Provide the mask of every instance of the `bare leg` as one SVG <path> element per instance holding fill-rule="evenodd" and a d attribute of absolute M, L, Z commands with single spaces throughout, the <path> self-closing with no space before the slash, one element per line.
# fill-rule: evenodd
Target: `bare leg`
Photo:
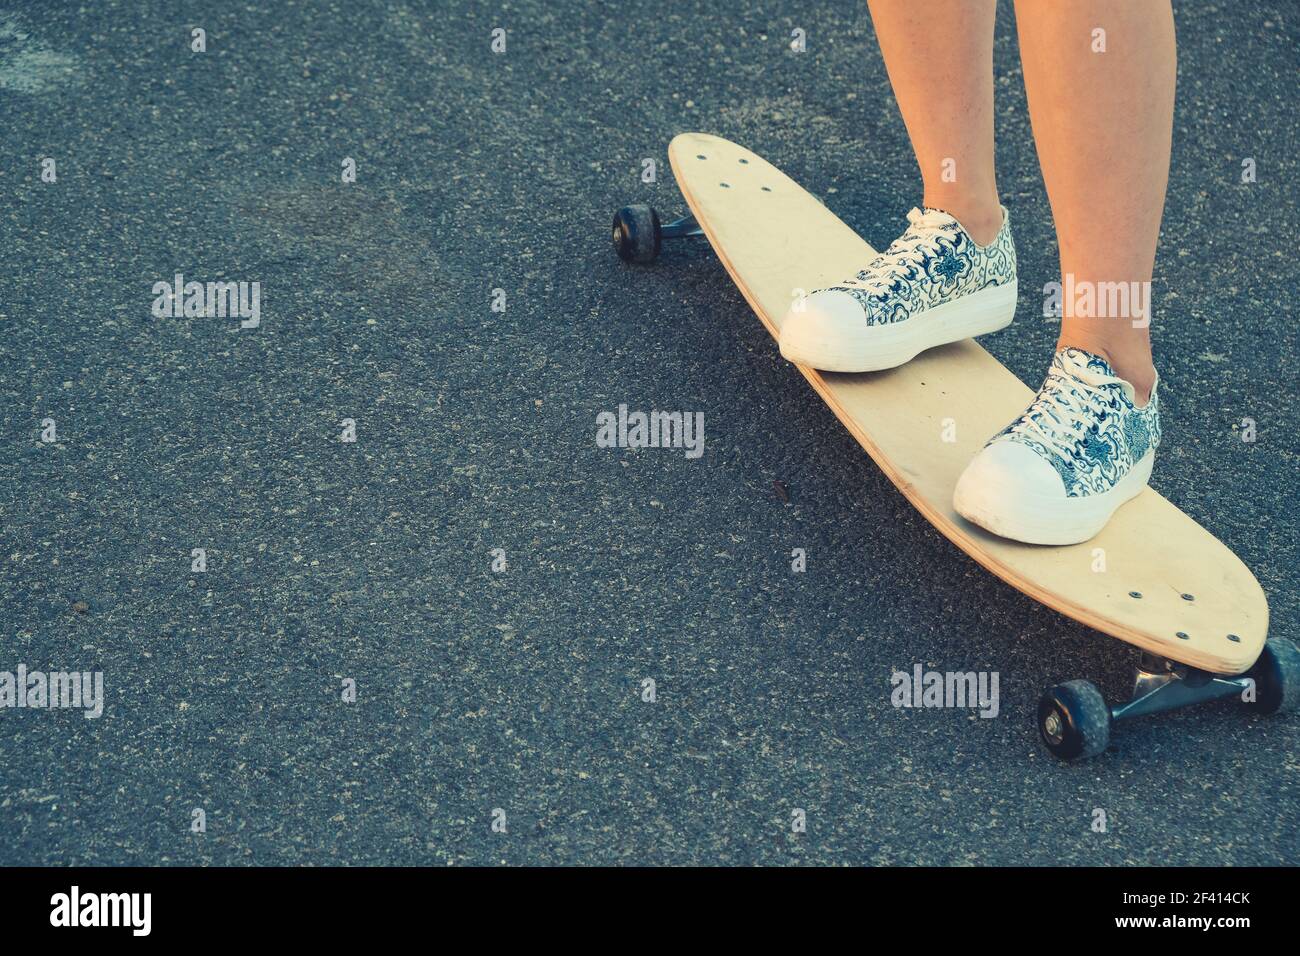
<path fill-rule="evenodd" d="M 1016 13 L 1028 103 L 1038 154 L 1057 229 L 1062 276 L 1072 275 L 1074 283 L 1150 283 L 1168 176 L 1176 70 L 1174 26 L 1170 0 L 1089 0 L 1085 2 L 1016 1 Z M 1136 386 L 1139 403 L 1145 402 L 1155 379 L 1148 328 L 1134 326 L 1133 316 L 1087 317 L 1075 315 L 1074 302 L 1066 299 L 1059 345 L 1079 347 L 1107 358 L 1119 375 Z M 1104 30 L 1105 52 L 1093 52 L 1097 29 Z"/>
<path fill-rule="evenodd" d="M 995 238 L 1002 221 L 995 177 L 993 111 L 994 92 L 992 58 L 996 0 L 868 0 L 870 12 L 892 87 L 910 137 L 924 183 L 924 204 L 946 211 L 960 222 L 975 241 L 983 246 Z"/>

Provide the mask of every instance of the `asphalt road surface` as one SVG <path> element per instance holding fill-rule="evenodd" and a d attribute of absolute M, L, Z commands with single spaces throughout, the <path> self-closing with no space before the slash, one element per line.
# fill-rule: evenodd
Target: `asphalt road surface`
<path fill-rule="evenodd" d="M 0 519 L 0 669 L 103 672 L 104 713 L 0 708 L 0 864 L 344 864 L 1249 864 L 1294 862 L 1300 842 L 1300 719 L 1261 719 L 1225 702 L 1124 725 L 1101 760 L 1066 767 L 1043 751 L 1032 726 L 1038 694 L 1060 679 L 1093 678 L 1112 699 L 1126 696 L 1133 649 L 1061 617 L 988 575 L 916 514 L 777 350 L 703 241 L 670 248 L 654 267 L 625 267 L 608 244 L 611 213 L 629 200 L 681 212 L 665 149 L 676 132 L 701 129 L 744 143 L 790 173 L 881 247 L 899 232 L 920 184 L 863 3 L 689 2 L 115 2 L 9 2 L 0 14 Z M 1297 636 L 1297 315 L 1297 17 L 1288 3 L 1179 2 L 1179 78 L 1172 174 L 1154 292 L 1165 436 L 1152 485 L 1221 537 L 1255 572 L 1270 598 L 1273 635 Z M 1017 323 L 983 343 L 1027 383 L 1040 382 L 1056 334 L 1036 291 L 1057 277 L 1055 238 L 1027 118 L 1010 3 L 1002 3 L 996 57 L 1000 187 L 1016 222 L 1021 294 Z M 596 447 L 595 416 L 620 406 L 703 412 L 706 454 Z M 999 713 L 892 707 L 890 672 L 914 667 L 999 674 Z M 154 284 L 186 279 L 260 283 L 260 324 L 245 329 L 238 317 L 156 317 Z M 791 549 L 806 548 L 807 572 L 790 573 Z M 806 53 L 787 47 L 794 28 L 806 31 Z M 657 161 L 657 182 L 641 182 L 644 158 Z"/>

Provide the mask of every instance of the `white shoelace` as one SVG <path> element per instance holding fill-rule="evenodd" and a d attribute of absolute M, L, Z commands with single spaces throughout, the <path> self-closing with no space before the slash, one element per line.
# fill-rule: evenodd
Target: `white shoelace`
<path fill-rule="evenodd" d="M 1110 397 L 1101 386 L 1121 380 L 1099 374 L 1082 366 L 1064 355 L 1062 361 L 1072 375 L 1055 366 L 1050 370 L 1047 383 L 1021 419 L 1011 428 L 1011 432 L 1026 434 L 1068 459 L 1090 424 L 1109 409 Z M 1050 419 L 1053 424 L 1039 424 L 1038 417 Z"/>
<path fill-rule="evenodd" d="M 910 226 L 902 236 L 895 240 L 887 250 L 854 277 L 845 281 L 843 285 L 861 289 L 871 294 L 879 294 L 887 291 L 894 278 L 910 265 L 920 264 L 932 250 L 934 237 L 952 221 L 947 214 L 937 210 L 923 211 L 914 206 L 907 215 Z"/>

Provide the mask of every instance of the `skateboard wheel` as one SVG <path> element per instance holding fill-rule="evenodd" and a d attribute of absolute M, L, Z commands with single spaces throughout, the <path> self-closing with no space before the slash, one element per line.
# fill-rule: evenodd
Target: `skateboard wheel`
<path fill-rule="evenodd" d="M 1039 730 L 1045 745 L 1055 756 L 1067 760 L 1081 759 L 1095 756 L 1104 752 L 1108 744 L 1111 713 L 1101 693 L 1090 681 L 1074 680 L 1052 687 L 1040 700 L 1038 708 Z"/>
<path fill-rule="evenodd" d="M 1286 639 L 1274 638 L 1267 641 L 1257 661 L 1247 674 L 1255 681 L 1256 697 L 1253 707 L 1264 714 L 1284 713 L 1300 708 L 1300 651 L 1294 643 Z"/>
<path fill-rule="evenodd" d="M 618 255 L 626 262 L 651 263 L 659 254 L 662 240 L 660 220 L 655 210 L 646 204 L 633 204 L 618 210 L 613 222 L 613 242 Z"/>

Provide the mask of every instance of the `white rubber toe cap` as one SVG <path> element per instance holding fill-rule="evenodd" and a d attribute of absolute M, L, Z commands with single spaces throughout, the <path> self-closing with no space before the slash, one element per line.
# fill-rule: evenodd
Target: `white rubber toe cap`
<path fill-rule="evenodd" d="M 1031 544 L 1066 545 L 1088 541 L 1102 530 L 1118 508 L 1145 490 L 1154 464 L 1155 452 L 1149 452 L 1108 490 L 1068 497 L 1064 484 L 1052 466 L 1026 446 L 1018 442 L 1004 440 L 985 447 L 970 463 L 957 482 L 953 502 L 955 510 L 969 521 L 1003 537 Z"/>
<path fill-rule="evenodd" d="M 1018 441 L 1001 440 L 985 447 L 974 457 L 959 479 L 955 492 L 955 499 L 1010 501 L 1026 496 L 1039 500 L 1049 499 L 1064 500 L 1066 496 L 1064 485 L 1056 470 L 1044 459 L 1030 448 Z"/>
<path fill-rule="evenodd" d="M 953 507 L 962 517 L 999 535 L 1033 543 L 1057 543 L 1043 539 L 1054 537 L 1050 527 L 1068 501 L 1064 485 L 1059 475 L 1049 463 L 1025 445 L 1015 441 L 1003 440 L 987 446 L 976 455 L 959 478 L 954 491 Z"/>
<path fill-rule="evenodd" d="M 826 370 L 837 370 L 836 365 L 841 364 L 845 353 L 853 352 L 867 326 L 863 307 L 854 297 L 840 290 L 822 290 L 809 295 L 787 312 L 782 323 L 780 335 L 780 352 L 788 360 Z"/>

